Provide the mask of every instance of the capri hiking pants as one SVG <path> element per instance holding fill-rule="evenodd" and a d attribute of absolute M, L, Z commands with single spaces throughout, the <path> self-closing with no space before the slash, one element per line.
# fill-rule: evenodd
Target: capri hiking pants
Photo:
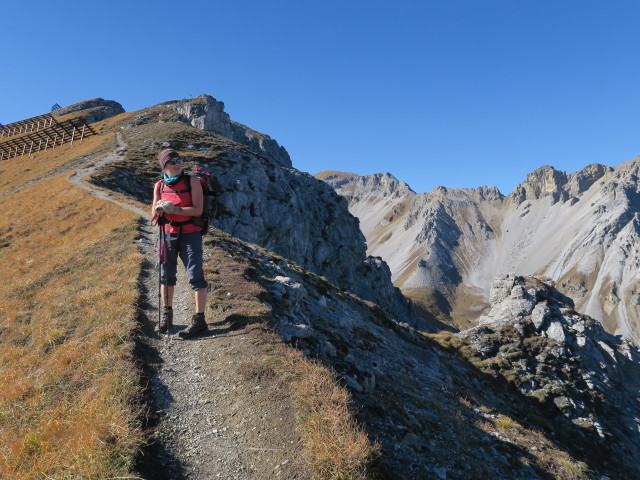
<path fill-rule="evenodd" d="M 167 235 L 167 250 L 166 261 L 161 264 L 161 270 L 160 275 L 162 284 L 170 286 L 175 286 L 177 281 L 177 259 L 178 255 L 185 267 L 187 277 L 193 290 L 197 290 L 202 288 L 206 288 L 208 284 L 204 277 L 203 266 L 203 255 L 202 236 L 200 232 L 176 235 L 175 234 Z"/>

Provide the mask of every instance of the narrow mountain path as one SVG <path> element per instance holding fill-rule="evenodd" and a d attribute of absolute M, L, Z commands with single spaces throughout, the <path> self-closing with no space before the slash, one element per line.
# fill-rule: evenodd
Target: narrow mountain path
<path fill-rule="evenodd" d="M 82 188 L 86 190 L 91 194 L 99 198 L 108 200 L 122 207 L 141 215 L 145 225 L 150 225 L 151 218 L 149 210 L 145 210 L 137 206 L 118 199 L 118 195 L 111 191 L 97 188 L 84 180 L 107 164 L 117 161 L 121 161 L 126 150 L 127 146 L 124 142 L 120 133 L 117 133 L 115 137 L 117 142 L 117 146 L 103 158 L 86 166 L 77 170 L 69 177 L 69 181 L 74 185 Z"/>
<path fill-rule="evenodd" d="M 146 329 L 146 358 L 149 381 L 149 391 L 154 407 L 153 444 L 149 451 L 150 457 L 145 462 L 146 475 L 150 478 L 184 478 L 207 479 L 211 478 L 238 479 L 254 479 L 242 457 L 242 447 L 235 440 L 236 433 L 228 428 L 225 418 L 233 404 L 231 398 L 238 385 L 230 382 L 221 370 L 229 367 L 233 360 L 228 358 L 228 352 L 235 349 L 232 337 L 219 338 L 211 332 L 191 340 L 182 340 L 175 334 L 187 325 L 193 312 L 193 294 L 184 274 L 179 269 L 178 280 L 174 295 L 174 328 L 166 335 L 159 335 L 150 328 Z M 147 326 L 156 325 L 158 312 L 158 279 L 156 271 L 152 266 L 157 258 L 151 228 L 145 225 L 142 229 L 141 248 L 145 255 L 147 268 L 145 273 L 143 290 L 146 295 L 142 306 Z"/>
<path fill-rule="evenodd" d="M 295 422 L 287 402 L 274 403 L 269 392 L 247 383 L 238 373 L 240 365 L 255 354 L 255 347 L 247 338 L 242 326 L 238 326 L 208 309 L 209 332 L 193 339 L 183 341 L 175 334 L 187 325 L 193 312 L 194 298 L 183 269 L 179 267 L 177 284 L 174 295 L 174 328 L 166 335 L 160 335 L 153 330 L 158 318 L 159 305 L 156 242 L 156 229 L 150 225 L 150 212 L 127 202 L 121 195 L 91 185 L 84 180 L 108 163 L 122 160 L 126 147 L 121 136 L 116 134 L 118 146 L 100 160 L 70 175 L 70 182 L 94 195 L 140 214 L 139 248 L 144 256 L 139 313 L 142 318 L 142 330 L 136 350 L 148 385 L 147 390 L 151 407 L 151 442 L 140 465 L 140 474 L 149 479 L 225 479 L 229 480 L 292 479 L 302 478 L 297 468 L 298 459 L 289 457 L 299 450 L 300 441 L 294 426 Z M 205 248 L 205 264 L 212 262 L 212 246 Z M 221 279 L 207 279 L 220 284 Z"/>

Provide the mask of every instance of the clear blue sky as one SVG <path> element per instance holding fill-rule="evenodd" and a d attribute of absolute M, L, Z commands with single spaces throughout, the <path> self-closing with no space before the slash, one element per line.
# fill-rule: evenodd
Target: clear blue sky
<path fill-rule="evenodd" d="M 167 2 L 163 1 L 57 2 L 37 0 L 0 6 L 3 69 L 0 78 L 0 122 L 7 123 L 49 111 L 52 104 L 66 105 L 94 97 L 116 100 L 129 112 L 165 101 L 207 93 L 224 102 L 232 119 L 272 136 L 290 152 L 295 167 L 304 171 L 341 170 L 362 174 L 390 172 L 420 193 L 439 185 L 451 187 L 498 186 L 506 195 L 531 171 L 547 163 L 570 173 L 594 162 L 617 165 L 640 154 L 640 3 L 636 0 L 419 0 L 238 1 Z"/>

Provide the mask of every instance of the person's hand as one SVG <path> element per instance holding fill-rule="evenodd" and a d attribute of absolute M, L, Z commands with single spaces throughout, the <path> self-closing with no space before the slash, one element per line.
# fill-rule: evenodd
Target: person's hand
<path fill-rule="evenodd" d="M 182 212 L 182 208 L 175 206 L 172 202 L 165 200 L 159 200 L 156 204 L 154 211 L 158 215 L 163 215 L 164 213 L 173 214 L 178 214 Z"/>

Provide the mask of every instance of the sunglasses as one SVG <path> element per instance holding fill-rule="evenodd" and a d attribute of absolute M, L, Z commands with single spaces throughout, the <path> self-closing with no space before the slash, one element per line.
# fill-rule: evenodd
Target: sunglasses
<path fill-rule="evenodd" d="M 170 160 L 165 163 L 165 166 L 172 165 L 174 165 L 182 163 L 182 161 L 180 160 Z"/>

